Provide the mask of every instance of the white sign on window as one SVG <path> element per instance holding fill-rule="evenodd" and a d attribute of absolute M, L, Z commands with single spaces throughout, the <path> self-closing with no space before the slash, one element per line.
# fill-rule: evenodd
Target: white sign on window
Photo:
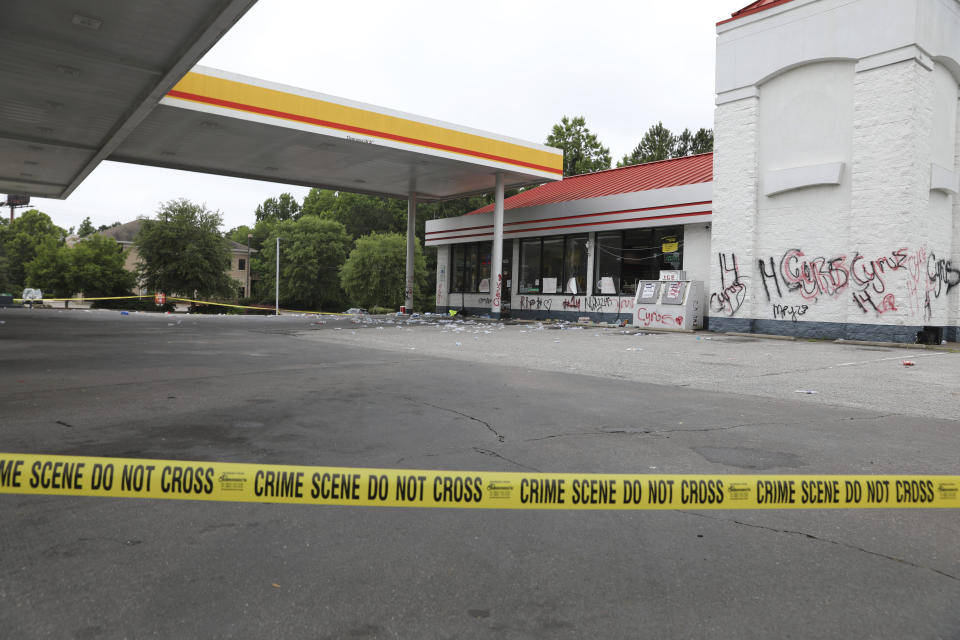
<path fill-rule="evenodd" d="M 557 278 L 553 277 L 554 278 L 543 278 L 542 291 L 543 294 L 555 294 L 557 291 Z"/>

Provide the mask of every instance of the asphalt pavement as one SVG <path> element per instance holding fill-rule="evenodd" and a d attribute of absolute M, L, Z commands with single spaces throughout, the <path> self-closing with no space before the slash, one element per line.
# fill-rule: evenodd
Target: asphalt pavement
<path fill-rule="evenodd" d="M 714 334 L 651 334 L 611 328 L 398 318 L 198 316 L 75 310 L 5 309 L 0 314 L 0 449 L 10 452 L 414 469 L 638 473 L 960 473 L 960 352 L 820 342 L 766 340 Z M 960 638 L 960 514 L 954 510 L 600 511 L 517 511 L 318 506 L 4 495 L 0 499 L 0 636 L 14 638 L 850 638 Z"/>

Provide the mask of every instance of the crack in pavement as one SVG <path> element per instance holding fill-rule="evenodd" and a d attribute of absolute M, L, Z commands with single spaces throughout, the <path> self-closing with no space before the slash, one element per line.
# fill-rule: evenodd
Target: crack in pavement
<path fill-rule="evenodd" d="M 494 426 L 487 422 L 478 418 L 456 410 L 436 405 L 411 398 L 407 398 L 407 400 L 428 406 L 440 410 L 456 414 L 484 425 L 489 431 L 495 435 L 498 441 L 502 443 L 505 439 L 504 436 L 499 433 Z"/>
<path fill-rule="evenodd" d="M 748 523 L 733 519 L 714 517 L 695 512 L 678 510 L 679 513 L 721 522 L 727 522 L 747 527 L 778 533 L 801 536 L 817 541 L 823 542 L 850 549 L 916 568 L 930 571 L 953 580 L 960 581 L 958 577 L 938 569 L 915 563 L 910 561 L 860 547 L 856 545 L 820 537 L 805 532 L 786 529 L 779 529 L 763 525 Z"/>
<path fill-rule="evenodd" d="M 532 442 L 555 438 L 581 436 L 604 435 L 659 435 L 668 433 L 687 432 L 693 433 L 700 432 L 704 432 L 725 431 L 745 427 L 753 426 L 770 425 L 770 421 L 761 423 L 749 423 L 720 427 L 690 428 L 635 430 L 620 429 L 614 430 L 582 432 L 555 434 L 536 438 L 526 439 L 525 442 Z"/>
<path fill-rule="evenodd" d="M 541 470 L 518 462 L 500 454 L 500 453 L 490 450 L 477 447 L 472 447 L 473 450 L 481 454 L 502 459 L 510 463 L 525 469 L 540 473 L 542 472 Z"/>

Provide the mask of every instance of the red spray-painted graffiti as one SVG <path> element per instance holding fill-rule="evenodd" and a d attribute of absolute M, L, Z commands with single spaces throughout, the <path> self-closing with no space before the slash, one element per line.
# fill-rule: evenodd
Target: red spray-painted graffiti
<path fill-rule="evenodd" d="M 637 308 L 635 316 L 637 325 L 645 327 L 657 327 L 673 329 L 681 328 L 685 318 L 681 315 L 664 314 L 642 307 Z"/>

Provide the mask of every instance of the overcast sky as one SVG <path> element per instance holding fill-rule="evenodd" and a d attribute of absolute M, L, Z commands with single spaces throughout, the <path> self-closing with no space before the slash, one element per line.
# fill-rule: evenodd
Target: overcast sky
<path fill-rule="evenodd" d="M 489 0 L 482 2 L 439 0 L 377 0 L 333 3 L 310 0 L 260 0 L 200 62 L 204 65 L 540 143 L 563 115 L 582 115 L 616 161 L 631 150 L 651 124 L 661 121 L 674 132 L 713 126 L 715 25 L 750 0 L 631 0 Z M 153 214 L 161 201 L 184 197 L 222 212 L 225 229 L 253 222 L 256 205 L 287 190 L 299 199 L 309 191 L 302 187 L 107 162 L 103 162 L 66 201 L 36 198 L 31 202 L 63 227 L 77 226 L 88 215 L 96 226 Z"/>

